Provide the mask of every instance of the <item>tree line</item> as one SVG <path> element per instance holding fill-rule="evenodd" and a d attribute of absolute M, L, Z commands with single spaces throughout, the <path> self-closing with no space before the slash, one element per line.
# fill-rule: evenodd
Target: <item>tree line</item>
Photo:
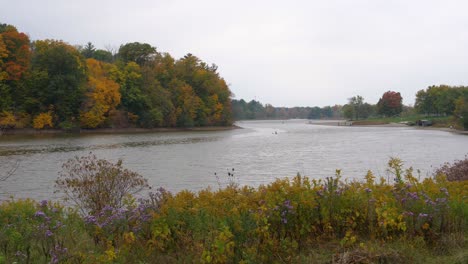
<path fill-rule="evenodd" d="M 232 100 L 233 116 L 235 120 L 264 119 L 287 119 L 291 118 L 308 119 L 339 119 L 344 118 L 352 120 L 356 120 L 379 116 L 384 116 L 388 117 L 398 115 L 404 110 L 408 110 L 408 107 L 403 106 L 401 94 L 393 91 L 388 91 L 383 94 L 378 103 L 374 105 L 364 102 L 364 98 L 358 95 L 348 99 L 348 103 L 344 105 L 339 105 L 319 107 L 293 107 L 289 108 L 285 107 L 275 107 L 269 104 L 264 105 L 259 102 L 254 100 L 247 102 L 243 100 Z"/>
<path fill-rule="evenodd" d="M 169 53 L 160 52 L 150 44 L 136 42 L 124 44 L 114 53 L 100 49 L 96 49 L 91 42 L 84 46 L 73 46 L 63 41 L 47 39 L 31 41 L 25 33 L 20 32 L 12 25 L 0 24 L 0 128 L 61 128 L 65 129 L 82 128 L 169 127 L 220 126 L 232 124 L 231 103 L 231 92 L 225 80 L 219 75 L 216 64 L 209 65 L 190 53 L 176 61 Z"/>
<path fill-rule="evenodd" d="M 418 91 L 416 95 L 415 108 L 418 113 L 426 115 L 445 116 L 452 116 L 463 126 L 465 130 L 468 130 L 468 87 L 464 86 L 456 86 L 441 85 L 437 86 L 431 86 L 426 89 Z"/>
<path fill-rule="evenodd" d="M 232 102 L 233 119 L 238 120 L 244 120 L 267 119 L 292 119 L 296 118 L 301 119 L 337 119 L 342 117 L 341 109 L 343 107 L 338 105 L 332 106 L 327 106 L 322 108 L 318 107 L 275 107 L 270 104 L 263 104 L 255 100 L 248 102 L 242 99 L 238 100 L 234 99 Z"/>

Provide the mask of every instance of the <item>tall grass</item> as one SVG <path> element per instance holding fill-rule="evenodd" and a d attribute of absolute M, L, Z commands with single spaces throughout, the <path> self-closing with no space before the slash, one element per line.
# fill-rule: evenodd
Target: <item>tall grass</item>
<path fill-rule="evenodd" d="M 363 181 L 344 181 L 339 172 L 333 177 L 318 180 L 298 175 L 291 179 L 279 179 L 269 184 L 256 188 L 231 184 L 224 188 L 203 190 L 198 192 L 184 191 L 173 194 L 161 189 L 138 201 L 128 196 L 119 207 L 106 206 L 100 210 L 87 215 L 80 215 L 76 210 L 63 208 L 60 204 L 45 201 L 13 200 L 0 204 L 0 263 L 208 263 L 411 263 L 422 263 L 436 260 L 462 263 L 468 259 L 466 242 L 468 226 L 468 181 L 449 181 L 442 175 L 420 181 L 412 175 L 412 170 L 403 168 L 401 160 L 393 159 L 389 162 L 389 168 L 394 176 L 394 182 L 378 179 L 369 171 Z"/>

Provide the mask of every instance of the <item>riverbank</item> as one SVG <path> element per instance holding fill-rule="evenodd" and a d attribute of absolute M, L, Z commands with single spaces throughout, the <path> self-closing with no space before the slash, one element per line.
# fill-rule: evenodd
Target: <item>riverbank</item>
<path fill-rule="evenodd" d="M 447 127 L 427 126 L 424 127 L 420 126 L 409 126 L 405 124 L 399 123 L 372 122 L 364 121 L 358 121 L 336 120 L 331 121 L 319 121 L 309 122 L 308 124 L 314 125 L 333 126 L 342 126 L 365 127 L 381 127 L 385 128 L 394 127 L 404 127 L 416 129 L 421 130 L 435 130 L 448 132 L 465 135 L 468 135 L 468 131 L 457 130 L 457 129 Z"/>
<path fill-rule="evenodd" d="M 39 130 L 30 128 L 22 129 L 16 129 L 4 130 L 0 131 L 0 135 L 33 135 L 56 134 L 110 134 L 145 133 L 172 132 L 197 131 L 203 132 L 204 131 L 221 131 L 237 129 L 241 129 L 242 128 L 235 125 L 231 126 L 212 126 L 202 127 L 180 128 L 153 128 L 149 129 L 143 128 L 111 128 L 89 129 L 66 130 L 58 129 L 45 129 Z"/>

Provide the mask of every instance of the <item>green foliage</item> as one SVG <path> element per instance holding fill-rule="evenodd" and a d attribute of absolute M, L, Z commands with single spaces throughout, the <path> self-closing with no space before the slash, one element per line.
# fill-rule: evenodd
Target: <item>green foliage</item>
<path fill-rule="evenodd" d="M 86 63 L 80 53 L 73 47 L 61 41 L 49 40 L 42 41 L 34 41 L 34 51 L 32 65 L 32 71 L 41 71 L 45 73 L 41 77 L 46 79 L 42 81 L 45 86 L 41 88 L 41 97 L 39 99 L 41 103 L 41 109 L 45 110 L 52 106 L 54 107 L 54 112 L 58 118 L 58 122 L 78 118 L 79 114 L 79 109 L 84 96 L 84 88 L 86 77 Z"/>
<path fill-rule="evenodd" d="M 0 223 L 2 223 L 0 230 L 0 260 L 4 260 L 7 263 L 60 263 L 77 261 L 80 255 L 75 253 L 75 248 L 81 243 L 86 243 L 86 234 L 78 235 L 82 227 L 83 221 L 71 210 L 64 210 L 62 206 L 58 204 L 45 201 L 39 203 L 29 200 L 13 200 L 0 203 Z"/>
<path fill-rule="evenodd" d="M 348 104 L 344 105 L 343 108 L 343 112 L 344 116 L 348 119 L 354 120 L 365 119 L 374 114 L 375 114 L 375 107 L 374 107 L 367 103 L 364 103 L 364 101 L 363 97 L 358 95 L 348 99 Z"/>
<path fill-rule="evenodd" d="M 461 96 L 456 100 L 454 114 L 458 121 L 460 123 L 464 130 L 468 130 L 468 92 L 463 96 Z"/>
<path fill-rule="evenodd" d="M 119 51 L 117 55 L 119 59 L 126 63 L 131 62 L 135 62 L 141 66 L 150 61 L 156 53 L 156 48 L 151 46 L 150 44 L 144 43 L 134 42 L 132 43 L 128 43 L 124 45 L 120 46 Z"/>
<path fill-rule="evenodd" d="M 269 104 L 264 105 L 259 102 L 254 100 L 247 102 L 243 99 L 231 101 L 233 118 L 236 120 L 268 119 L 290 119 L 294 118 L 305 119 L 331 119 L 333 118 L 338 119 L 343 117 L 342 106 L 338 105 L 332 106 L 326 106 L 322 108 L 318 107 L 294 107 L 290 108 L 284 107 L 275 107 Z"/>
<path fill-rule="evenodd" d="M 433 115 L 452 115 L 455 110 L 457 101 L 460 97 L 468 94 L 468 87 L 461 86 L 455 87 L 444 85 L 438 86 L 431 86 L 424 90 L 417 91 L 416 98 L 415 107 L 419 114 Z"/>

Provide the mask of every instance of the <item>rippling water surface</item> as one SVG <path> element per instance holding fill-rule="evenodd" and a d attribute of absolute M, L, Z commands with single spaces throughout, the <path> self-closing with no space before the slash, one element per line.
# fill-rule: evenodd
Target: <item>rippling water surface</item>
<path fill-rule="evenodd" d="M 385 166 L 390 156 L 397 156 L 404 160 L 406 165 L 419 169 L 421 177 L 426 177 L 438 166 L 444 162 L 463 158 L 468 152 L 468 136 L 459 135 L 441 131 L 409 128 L 367 127 L 339 127 L 307 124 L 307 120 L 290 120 L 286 121 L 246 121 L 237 123 L 242 129 L 228 131 L 121 134 L 21 136 L 0 136 L 0 174 L 17 164 L 15 174 L 5 181 L 0 183 L 0 198 L 4 199 L 10 197 L 44 199 L 54 197 L 54 181 L 61 170 L 61 165 L 70 158 L 92 152 L 99 157 L 115 161 L 122 158 L 125 167 L 138 172 L 149 179 L 150 184 L 156 187 L 161 186 L 172 191 L 178 191 L 184 189 L 197 190 L 210 186 L 217 188 L 219 183 L 224 184 L 228 181 L 227 171 L 234 169 L 234 180 L 241 184 L 257 185 L 270 182 L 277 178 L 294 176 L 298 173 L 314 178 L 319 178 L 334 175 L 336 169 L 341 169 L 344 178 L 361 179 L 369 169 L 379 176 L 388 177 Z"/>

